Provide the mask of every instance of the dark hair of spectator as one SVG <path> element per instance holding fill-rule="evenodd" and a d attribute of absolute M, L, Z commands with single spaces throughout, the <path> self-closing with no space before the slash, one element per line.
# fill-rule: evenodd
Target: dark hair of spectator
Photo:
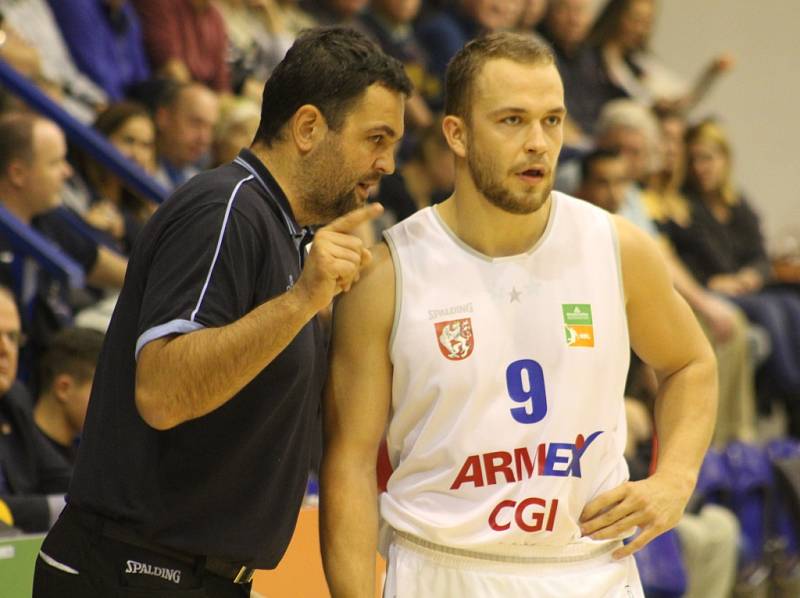
<path fill-rule="evenodd" d="M 130 119 L 135 117 L 152 118 L 146 107 L 137 102 L 127 101 L 120 102 L 111 104 L 98 115 L 93 125 L 97 131 L 107 136 L 112 135 Z"/>
<path fill-rule="evenodd" d="M 445 114 L 458 116 L 468 120 L 474 84 L 486 61 L 497 59 L 506 59 L 523 64 L 542 65 L 555 64 L 555 59 L 552 51 L 548 46 L 529 35 L 505 32 L 499 32 L 480 37 L 467 43 L 453 58 L 448 65 L 446 74 L 445 95 Z"/>
<path fill-rule="evenodd" d="M 15 160 L 20 159 L 30 163 L 33 159 L 33 128 L 39 117 L 26 113 L 10 113 L 0 117 L 0 177 L 4 177 L 10 164 Z"/>
<path fill-rule="evenodd" d="M 254 142 L 261 142 L 268 146 L 278 139 L 284 126 L 301 106 L 308 104 L 316 106 L 324 117 L 329 128 L 335 131 L 340 129 L 348 112 L 369 86 L 377 83 L 408 96 L 413 88 L 400 61 L 383 53 L 378 46 L 362 34 L 351 29 L 336 27 L 312 29 L 301 33 L 265 84 L 263 93 L 261 119 Z"/>
<path fill-rule="evenodd" d="M 112 103 L 98 115 L 93 125 L 97 131 L 107 137 L 114 134 L 132 118 L 140 117 L 152 120 L 151 114 L 145 106 L 137 102 L 129 101 L 124 101 L 116 103 Z M 85 177 L 87 183 L 94 189 L 99 188 L 108 177 L 114 176 L 107 168 L 82 150 L 75 150 L 74 164 L 79 172 Z M 133 213 L 138 214 L 145 210 L 148 202 L 129 190 L 127 186 L 123 186 L 120 202 L 122 206 L 130 209 Z"/>
<path fill-rule="evenodd" d="M 601 46 L 618 35 L 621 24 L 622 17 L 632 4 L 639 0 L 609 0 L 603 9 L 596 18 L 587 38 L 590 45 Z M 640 49 L 647 50 L 647 42 L 645 42 L 644 46 Z"/>
<path fill-rule="evenodd" d="M 42 391 L 46 392 L 50 390 L 55 380 L 59 375 L 66 374 L 72 377 L 79 383 L 84 383 L 91 379 L 95 370 L 105 335 L 96 330 L 85 328 L 74 327 L 65 329 L 54 335 L 40 362 L 40 383 Z"/>
<path fill-rule="evenodd" d="M 604 160 L 620 159 L 620 155 L 619 151 L 611 149 L 596 149 L 589 152 L 582 157 L 580 168 L 582 181 L 587 180 L 595 163 Z"/>
<path fill-rule="evenodd" d="M 189 87 L 192 83 L 181 82 L 170 79 L 164 79 L 160 81 L 156 90 L 152 109 L 154 113 L 160 107 L 170 108 L 175 106 L 183 91 Z"/>

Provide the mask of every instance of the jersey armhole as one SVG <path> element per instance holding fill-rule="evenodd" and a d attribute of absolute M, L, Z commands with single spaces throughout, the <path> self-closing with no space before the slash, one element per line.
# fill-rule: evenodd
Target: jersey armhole
<path fill-rule="evenodd" d="M 401 263 L 394 241 L 388 231 L 383 231 L 383 237 L 388 247 L 394 268 L 395 286 L 395 293 L 394 316 L 389 341 L 389 352 L 390 358 L 393 353 L 395 339 L 401 315 L 403 290 L 403 281 Z"/>
<path fill-rule="evenodd" d="M 623 321 L 625 325 L 625 331 L 627 336 L 630 341 L 627 319 L 627 301 L 625 292 L 621 253 L 621 248 L 618 233 L 613 219 L 610 214 L 606 214 L 606 221 L 608 225 L 615 259 L 617 278 L 617 289 L 619 293 Z"/>

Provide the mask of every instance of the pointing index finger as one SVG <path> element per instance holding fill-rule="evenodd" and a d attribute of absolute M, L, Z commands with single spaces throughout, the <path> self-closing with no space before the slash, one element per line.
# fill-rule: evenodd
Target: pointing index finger
<path fill-rule="evenodd" d="M 331 222 L 323 228 L 332 231 L 344 233 L 350 233 L 361 224 L 377 217 L 383 212 L 383 206 L 378 203 L 371 203 L 351 211 L 336 219 Z"/>

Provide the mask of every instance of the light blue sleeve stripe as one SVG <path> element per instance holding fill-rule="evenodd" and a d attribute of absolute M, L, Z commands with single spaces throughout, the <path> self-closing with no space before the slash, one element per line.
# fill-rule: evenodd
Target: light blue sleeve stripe
<path fill-rule="evenodd" d="M 198 322 L 194 322 L 182 319 L 176 319 L 149 329 L 143 333 L 137 340 L 135 351 L 135 359 L 138 360 L 138 356 L 143 347 L 150 342 L 166 336 L 177 334 L 186 334 L 204 328 L 204 326 Z"/>

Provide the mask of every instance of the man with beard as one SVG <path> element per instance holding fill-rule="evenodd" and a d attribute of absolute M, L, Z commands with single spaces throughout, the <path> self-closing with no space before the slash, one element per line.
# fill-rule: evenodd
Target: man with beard
<path fill-rule="evenodd" d="M 248 596 L 253 568 L 275 568 L 289 543 L 305 489 L 326 363 L 326 344 L 318 316 L 338 293 L 347 292 L 371 256 L 352 230 L 380 213 L 380 207 L 363 206 L 371 187 L 394 168 L 393 151 L 403 132 L 403 105 L 411 87 L 401 65 L 357 32 L 335 28 L 310 31 L 300 36 L 265 86 L 261 122 L 253 144 L 231 163 L 194 178 L 167 201 L 149 221 L 132 256 L 126 280 L 100 356 L 67 507 L 44 542 L 37 566 L 34 596 L 106 596 L 157 591 L 158 595 Z M 323 223 L 309 252 L 304 227 Z"/>
<path fill-rule="evenodd" d="M 448 65 L 444 132 L 456 161 L 455 192 L 449 199 L 392 227 L 355 288 L 337 303 L 326 397 L 321 506 L 324 565 L 333 597 L 372 596 L 378 523 L 374 462 L 385 429 L 392 474 L 380 501 L 388 559 L 386 596 L 498 597 L 509 596 L 631 597 L 643 595 L 632 553 L 677 523 L 691 494 L 713 428 L 717 385 L 713 355 L 689 309 L 675 292 L 654 243 L 627 222 L 552 189 L 565 113 L 562 84 L 550 51 L 528 37 L 496 33 L 469 43 Z M 628 483 L 623 396 L 630 348 L 657 371 L 661 384 L 655 412 L 661 455 L 652 477 Z M 638 527 L 641 533 L 626 546 L 620 541 Z"/>

